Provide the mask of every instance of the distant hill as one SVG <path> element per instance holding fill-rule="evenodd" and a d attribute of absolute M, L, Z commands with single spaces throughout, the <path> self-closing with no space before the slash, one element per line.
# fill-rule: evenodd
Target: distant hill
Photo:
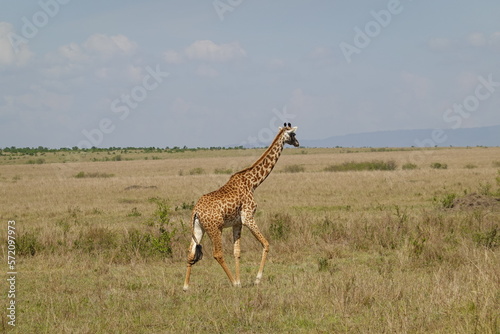
<path fill-rule="evenodd" d="M 430 129 L 416 130 L 407 130 L 385 131 L 334 136 L 325 139 L 317 140 L 301 140 L 300 145 L 306 147 L 334 147 L 338 146 L 345 147 L 411 147 L 438 146 L 443 147 L 452 146 L 456 147 L 475 146 L 500 146 L 500 125 L 486 127 L 437 130 Z"/>

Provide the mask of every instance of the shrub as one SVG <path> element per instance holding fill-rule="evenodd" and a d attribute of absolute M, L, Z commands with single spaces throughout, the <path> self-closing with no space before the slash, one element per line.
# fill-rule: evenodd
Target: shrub
<path fill-rule="evenodd" d="M 318 260 L 318 271 L 327 271 L 329 267 L 328 260 L 328 259 L 324 257 L 320 257 Z"/>
<path fill-rule="evenodd" d="M 473 237 L 474 240 L 478 246 L 482 246 L 491 249 L 493 249 L 499 246 L 500 246 L 500 229 L 498 226 L 494 226 L 491 230 L 484 232 L 479 232 L 474 234 Z"/>
<path fill-rule="evenodd" d="M 477 165 L 476 165 L 469 163 L 470 164 L 466 164 L 464 167 L 464 168 L 469 169 L 473 169 L 477 168 Z"/>
<path fill-rule="evenodd" d="M 447 164 L 436 162 L 433 163 L 429 166 L 434 169 L 447 169 Z"/>
<path fill-rule="evenodd" d="M 269 227 L 269 233 L 272 239 L 277 240 L 287 240 L 290 230 L 290 225 L 291 217 L 287 214 L 283 214 L 277 213 L 279 214 L 274 214 L 271 218 L 271 223 Z"/>
<path fill-rule="evenodd" d="M 184 202 L 180 205 L 175 207 L 175 211 L 182 210 L 192 210 L 194 207 L 195 205 L 193 200 L 191 203 L 188 203 Z"/>
<path fill-rule="evenodd" d="M 41 158 L 39 158 L 35 160 L 29 160 L 25 163 L 30 164 L 43 164 L 45 163 L 45 159 Z"/>
<path fill-rule="evenodd" d="M 18 255 L 22 256 L 24 255 L 33 256 L 39 251 L 43 248 L 37 237 L 38 233 L 32 232 L 31 231 L 24 233 L 19 233 L 16 240 L 16 251 Z"/>
<path fill-rule="evenodd" d="M 112 177 L 115 175 L 113 174 L 96 172 L 88 173 L 81 171 L 74 176 L 76 178 L 107 178 Z"/>
<path fill-rule="evenodd" d="M 128 215 L 127 213 L 128 218 L 129 217 L 137 217 L 142 215 L 135 206 Z"/>
<path fill-rule="evenodd" d="M 352 162 L 345 162 L 341 164 L 327 166 L 324 170 L 333 172 L 342 171 L 363 171 L 370 170 L 368 171 L 375 170 L 395 170 L 397 166 L 394 160 L 385 161 L 378 160 L 359 162 L 350 161 Z"/>
<path fill-rule="evenodd" d="M 305 167 L 300 165 L 296 165 L 296 164 L 294 165 L 287 165 L 283 170 L 283 172 L 288 173 L 294 173 L 303 172 L 305 171 Z"/>
<path fill-rule="evenodd" d="M 192 169 L 189 171 L 189 175 L 197 175 L 204 174 L 205 172 L 203 168 L 199 167 Z"/>
<path fill-rule="evenodd" d="M 437 205 L 443 208 L 453 208 L 455 199 L 457 198 L 457 195 L 453 193 L 450 193 L 443 196 L 443 197 L 439 199 L 435 197 L 433 200 L 439 204 Z"/>
<path fill-rule="evenodd" d="M 148 199 L 149 201 L 157 205 L 157 207 L 151 219 L 149 220 L 148 225 L 158 228 L 156 235 L 151 234 L 150 239 L 150 243 L 153 250 L 160 253 L 168 256 L 172 255 L 172 243 L 174 240 L 177 230 L 173 225 L 170 219 L 170 208 L 168 204 L 167 200 L 156 197 Z"/>
<path fill-rule="evenodd" d="M 214 171 L 215 174 L 232 174 L 232 169 L 216 168 Z"/>
<path fill-rule="evenodd" d="M 407 163 L 402 166 L 403 171 L 404 170 L 413 170 L 418 168 L 419 167 L 415 164 L 411 163 Z"/>
<path fill-rule="evenodd" d="M 102 227 L 93 227 L 85 231 L 80 232 L 78 237 L 73 244 L 74 248 L 79 249 L 83 251 L 88 253 L 92 253 L 99 252 L 112 249 L 117 247 L 118 242 L 118 238 L 116 233 L 106 228 Z"/>
<path fill-rule="evenodd" d="M 130 253 L 138 255 L 139 254 L 143 256 L 149 256 L 152 254 L 151 243 L 151 233 L 144 233 L 136 229 L 130 229 L 127 233 L 127 235 L 122 246 L 124 254 Z"/>

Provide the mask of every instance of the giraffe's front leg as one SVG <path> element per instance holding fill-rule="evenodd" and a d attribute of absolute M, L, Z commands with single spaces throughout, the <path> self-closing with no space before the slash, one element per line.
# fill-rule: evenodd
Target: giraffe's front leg
<path fill-rule="evenodd" d="M 233 239 L 234 247 L 235 269 L 235 281 L 234 285 L 238 287 L 241 287 L 240 274 L 240 253 L 241 255 L 240 246 L 240 242 L 242 225 L 240 224 L 238 225 L 234 225 L 233 228 Z"/>

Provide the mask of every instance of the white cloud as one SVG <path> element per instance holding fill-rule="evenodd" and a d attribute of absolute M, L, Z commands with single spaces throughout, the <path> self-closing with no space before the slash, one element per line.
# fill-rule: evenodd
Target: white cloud
<path fill-rule="evenodd" d="M 474 91 L 474 88 L 477 86 L 478 74 L 474 72 L 470 71 L 464 71 L 460 73 L 459 73 L 455 81 L 457 85 L 458 91 L 462 94 L 468 94 L 472 91 Z"/>
<path fill-rule="evenodd" d="M 228 61 L 244 57 L 246 56 L 246 51 L 236 42 L 231 43 L 227 44 L 217 44 L 212 41 L 208 40 L 198 40 L 186 48 L 185 51 L 186 56 L 190 59 L 211 61 L 220 62 Z"/>
<path fill-rule="evenodd" d="M 74 96 L 70 94 L 59 94 L 48 91 L 44 88 L 38 85 L 33 85 L 25 93 L 17 95 L 10 95 L 4 96 L 4 105 L 0 107 L 0 113 L 7 115 L 16 115 L 16 118 L 20 118 L 26 122 L 36 124 L 49 119 L 55 119 L 60 120 L 67 118 L 67 114 L 70 112 L 74 102 Z"/>
<path fill-rule="evenodd" d="M 466 35 L 466 40 L 469 45 L 476 47 L 482 47 L 486 45 L 486 38 L 483 33 L 472 33 L 467 36 Z"/>
<path fill-rule="evenodd" d="M 24 42 L 20 42 L 18 34 L 16 35 L 11 24 L 6 22 L 0 22 L 0 66 L 10 66 L 12 65 L 21 66 L 25 64 L 32 58 L 33 54 L 30 50 L 28 44 Z M 14 43 L 16 47 L 13 46 L 13 42 Z"/>
<path fill-rule="evenodd" d="M 123 35 L 119 35 L 109 36 L 102 34 L 93 34 L 82 44 L 85 50 L 90 53 L 96 54 L 101 57 L 108 59 L 114 56 L 121 54 L 129 55 L 134 53 L 137 48 L 137 44 L 129 39 Z"/>
<path fill-rule="evenodd" d="M 445 38 L 433 38 L 429 40 L 428 45 L 431 50 L 436 51 L 446 51 L 450 50 L 453 46 L 453 42 L 449 39 Z"/>
<path fill-rule="evenodd" d="M 428 41 L 428 46 L 431 50 L 436 51 L 460 51 L 462 47 L 470 48 L 471 47 L 480 49 L 489 47 L 494 51 L 500 51 L 500 30 L 499 32 L 495 32 L 488 36 L 485 34 L 480 32 L 476 32 L 470 33 L 462 38 L 454 41 L 450 39 L 446 38 L 433 38 Z"/>
<path fill-rule="evenodd" d="M 195 73 L 200 76 L 203 77 L 214 77 L 218 76 L 219 73 L 213 67 L 203 64 L 201 64 L 197 69 Z"/>
<path fill-rule="evenodd" d="M 404 70 L 401 74 L 402 82 L 407 85 L 405 88 L 411 92 L 415 97 L 419 99 L 423 99 L 427 98 L 431 90 L 432 86 L 431 81 L 427 78 L 417 74 L 408 72 Z"/>
<path fill-rule="evenodd" d="M 139 82 L 143 77 L 143 72 L 142 68 L 133 65 L 137 48 L 137 44 L 124 35 L 116 35 L 110 36 L 102 34 L 92 34 L 83 43 L 77 43 L 73 42 L 59 47 L 56 51 L 46 55 L 44 62 L 45 66 L 39 70 L 45 77 L 54 80 L 58 80 L 75 79 L 80 77 L 87 78 L 90 74 L 99 79 L 119 80 L 121 82 Z"/>
<path fill-rule="evenodd" d="M 282 70 L 286 68 L 286 61 L 283 59 L 278 58 L 275 58 L 267 60 L 266 65 L 267 69 L 275 71 Z"/>
<path fill-rule="evenodd" d="M 58 48 L 58 54 L 64 58 L 75 62 L 83 62 L 89 60 L 89 57 L 80 46 L 76 43 L 71 43 L 66 45 L 65 45 Z"/>
<path fill-rule="evenodd" d="M 163 53 L 163 59 L 169 64 L 179 64 L 183 62 L 183 58 L 181 54 L 180 53 L 173 50 L 168 50 Z"/>
<path fill-rule="evenodd" d="M 494 32 L 490 37 L 488 41 L 490 46 L 495 50 L 498 51 L 500 51 L 500 31 L 498 32 Z"/>

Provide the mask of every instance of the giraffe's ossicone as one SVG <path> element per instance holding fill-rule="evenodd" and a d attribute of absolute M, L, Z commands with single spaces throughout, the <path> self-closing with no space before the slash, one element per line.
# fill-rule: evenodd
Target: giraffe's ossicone
<path fill-rule="evenodd" d="M 234 286 L 241 286 L 240 277 L 240 241 L 242 226 L 246 226 L 262 245 L 263 249 L 261 261 L 255 282 L 259 283 L 262 277 L 266 257 L 269 250 L 269 244 L 260 231 L 254 220 L 256 205 L 253 194 L 254 190 L 264 181 L 271 172 L 278 160 L 286 143 L 298 147 L 299 143 L 295 134 L 297 127 L 292 127 L 289 122 L 281 128 L 271 144 L 257 161 L 251 166 L 232 175 L 226 184 L 217 190 L 202 196 L 194 207 L 191 218 L 192 229 L 191 242 L 188 252 L 187 265 L 187 271 L 183 289 L 188 290 L 192 266 L 203 257 L 202 248 L 200 243 L 206 231 L 213 244 L 213 255 L 223 269 Z M 222 239 L 222 229 L 232 227 L 233 231 L 233 240 L 235 263 L 235 275 L 234 278 L 223 258 Z"/>

